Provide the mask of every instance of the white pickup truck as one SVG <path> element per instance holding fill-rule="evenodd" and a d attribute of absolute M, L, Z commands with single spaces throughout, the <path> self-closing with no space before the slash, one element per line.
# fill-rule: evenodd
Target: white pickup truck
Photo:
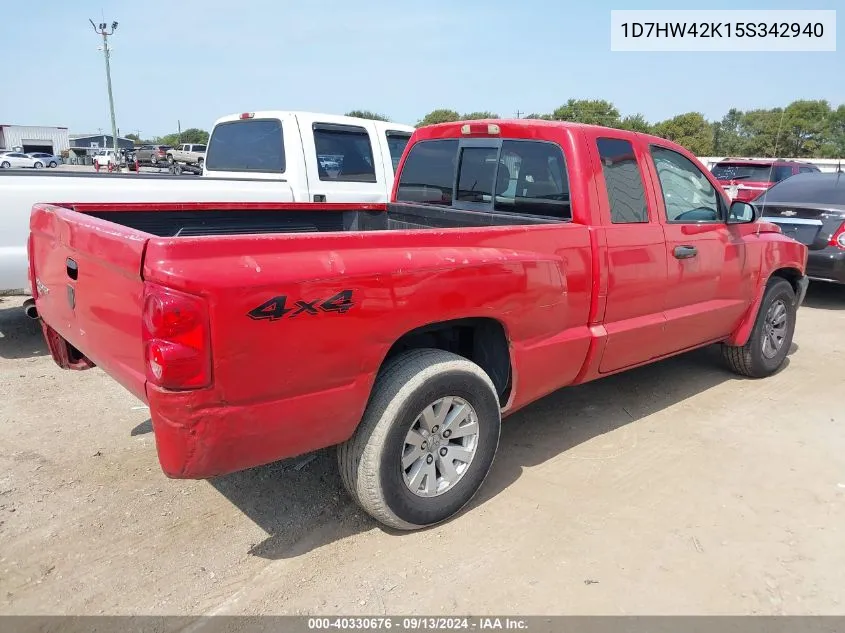
<path fill-rule="evenodd" d="M 265 111 L 224 116 L 215 123 L 210 138 L 202 177 L 189 179 L 159 174 L 117 174 L 69 172 L 0 173 L 0 292 L 28 288 L 26 247 L 31 207 L 40 202 L 64 204 L 90 202 L 313 202 L 387 202 L 391 191 L 395 169 L 414 128 L 406 125 L 318 113 L 279 111 Z"/>

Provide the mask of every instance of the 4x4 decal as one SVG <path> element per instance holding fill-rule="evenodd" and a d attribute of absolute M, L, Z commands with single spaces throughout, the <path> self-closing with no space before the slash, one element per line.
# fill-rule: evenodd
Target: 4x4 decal
<path fill-rule="evenodd" d="M 333 312 L 344 314 L 355 305 L 352 300 L 353 290 L 344 290 L 326 299 L 316 299 L 311 301 L 297 300 L 292 305 L 288 306 L 288 297 L 284 295 L 273 297 L 247 313 L 248 317 L 255 320 L 266 320 L 274 321 L 284 318 L 295 318 L 302 315 L 314 316 L 324 312 Z"/>

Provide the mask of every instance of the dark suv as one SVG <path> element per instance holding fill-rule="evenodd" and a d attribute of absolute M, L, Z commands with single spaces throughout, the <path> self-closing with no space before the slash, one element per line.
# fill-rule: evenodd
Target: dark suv
<path fill-rule="evenodd" d="M 775 184 L 795 174 L 801 173 L 820 172 L 819 168 L 809 163 L 776 159 L 724 159 L 710 169 L 730 198 L 748 202 L 756 198 Z"/>

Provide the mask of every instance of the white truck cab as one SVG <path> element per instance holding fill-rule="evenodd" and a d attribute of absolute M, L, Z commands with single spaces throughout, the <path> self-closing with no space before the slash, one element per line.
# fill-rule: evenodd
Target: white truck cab
<path fill-rule="evenodd" d="M 395 170 L 403 151 L 415 128 L 408 125 L 320 113 L 285 111 L 257 111 L 226 116 L 216 120 L 209 140 L 203 174 L 207 178 L 244 178 L 278 181 L 285 192 L 285 198 L 280 196 L 280 201 L 309 202 L 387 202 L 391 191 Z"/>

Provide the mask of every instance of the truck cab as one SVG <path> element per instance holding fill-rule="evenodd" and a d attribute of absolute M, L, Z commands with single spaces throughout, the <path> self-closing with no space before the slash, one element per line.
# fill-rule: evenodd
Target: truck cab
<path fill-rule="evenodd" d="M 278 181 L 286 185 L 289 202 L 386 202 L 393 184 L 395 169 L 415 128 L 409 125 L 319 113 L 283 111 L 258 111 L 228 115 L 216 121 L 209 140 L 203 176 L 214 178 L 246 178 Z"/>

